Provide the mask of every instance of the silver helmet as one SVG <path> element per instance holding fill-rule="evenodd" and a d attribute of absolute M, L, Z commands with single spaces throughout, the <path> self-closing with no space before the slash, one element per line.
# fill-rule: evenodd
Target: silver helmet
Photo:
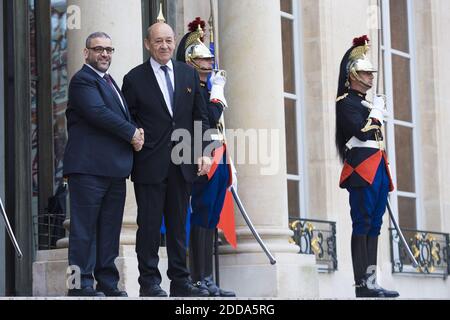
<path fill-rule="evenodd" d="M 185 47 L 185 61 L 189 63 L 195 67 L 198 71 L 205 72 L 211 72 L 213 69 L 205 69 L 198 65 L 195 60 L 196 59 L 214 58 L 214 56 L 211 52 L 209 48 L 204 44 L 202 40 L 204 36 L 204 32 L 202 29 L 200 24 L 198 24 L 197 28 L 198 29 L 190 33 L 186 40 Z"/>

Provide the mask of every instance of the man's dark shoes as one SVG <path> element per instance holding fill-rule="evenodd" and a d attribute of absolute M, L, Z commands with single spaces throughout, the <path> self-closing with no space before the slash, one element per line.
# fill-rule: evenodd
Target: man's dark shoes
<path fill-rule="evenodd" d="M 201 286 L 195 286 L 191 283 L 188 281 L 182 282 L 178 282 L 172 281 L 170 287 L 170 296 L 173 297 L 208 297 L 210 296 L 209 291 Z"/>
<path fill-rule="evenodd" d="M 167 294 L 159 285 L 155 284 L 153 285 L 152 285 L 147 288 L 140 288 L 140 292 L 139 293 L 140 297 L 167 297 Z"/>
<path fill-rule="evenodd" d="M 105 296 L 110 297 L 128 297 L 128 295 L 126 291 L 119 290 L 118 288 L 111 289 L 99 288 L 97 286 L 97 290 L 99 290 L 105 294 Z"/>
<path fill-rule="evenodd" d="M 105 297 L 105 294 L 101 291 L 94 290 L 93 287 L 84 287 L 86 288 L 78 289 L 70 289 L 68 292 L 68 296 L 77 297 Z"/>
<path fill-rule="evenodd" d="M 204 284 L 209 292 L 210 296 L 215 297 L 236 297 L 236 294 L 232 291 L 224 290 L 218 287 L 215 283 L 216 282 L 206 280 Z"/>

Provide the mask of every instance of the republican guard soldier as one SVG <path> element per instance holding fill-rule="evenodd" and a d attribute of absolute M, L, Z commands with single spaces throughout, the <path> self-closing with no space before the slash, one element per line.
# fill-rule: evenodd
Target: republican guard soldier
<path fill-rule="evenodd" d="M 377 248 L 383 215 L 386 209 L 388 193 L 394 189 L 388 165 L 388 161 L 385 151 L 382 129 L 384 119 L 387 114 L 383 97 L 376 94 L 372 104 L 366 98 L 366 92 L 372 88 L 375 69 L 366 56 L 369 40 L 366 35 L 353 40 L 353 45 L 345 54 L 340 65 L 340 71 L 336 104 L 336 131 L 335 142 L 343 167 L 340 178 L 340 187 L 348 189 L 352 223 L 351 249 L 355 286 L 356 297 L 395 297 L 399 296 L 398 292 L 384 289 L 376 283 Z"/>
<path fill-rule="evenodd" d="M 197 18 L 189 24 L 189 32 L 181 39 L 177 52 L 177 60 L 185 62 L 193 67 L 199 72 L 201 91 L 207 105 L 209 122 L 213 132 L 210 136 L 214 147 L 213 154 L 213 163 L 207 176 L 201 176 L 193 183 L 191 202 L 192 208 L 189 251 L 189 265 L 194 285 L 202 289 L 207 289 L 211 296 L 234 297 L 236 293 L 219 288 L 213 280 L 213 250 L 214 234 L 223 208 L 226 191 L 236 179 L 235 171 L 227 152 L 223 129 L 220 121 L 224 108 L 228 108 L 224 93 L 224 87 L 226 82 L 225 71 L 221 70 L 213 72 L 214 56 L 209 49 L 203 42 L 205 22 Z M 207 78 L 211 73 L 211 91 L 208 90 Z"/>

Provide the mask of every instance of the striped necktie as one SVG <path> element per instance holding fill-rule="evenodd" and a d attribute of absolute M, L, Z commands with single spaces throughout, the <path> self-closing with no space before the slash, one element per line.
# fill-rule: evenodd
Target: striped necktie
<path fill-rule="evenodd" d="M 174 91 L 171 80 L 169 74 L 168 66 L 164 65 L 165 66 L 161 66 L 161 68 L 164 72 L 165 76 L 166 84 L 168 90 L 170 101 L 172 111 L 173 113 L 174 107 Z"/>

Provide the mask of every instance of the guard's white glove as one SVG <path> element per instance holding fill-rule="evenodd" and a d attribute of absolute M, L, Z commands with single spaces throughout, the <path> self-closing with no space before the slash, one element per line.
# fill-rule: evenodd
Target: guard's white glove
<path fill-rule="evenodd" d="M 210 97 L 210 101 L 216 99 L 220 101 L 224 104 L 225 107 L 228 107 L 227 104 L 226 100 L 224 96 L 224 89 L 226 82 L 226 73 L 224 70 L 220 70 L 215 73 L 213 72 L 210 79 L 212 85 Z"/>
<path fill-rule="evenodd" d="M 380 95 L 375 95 L 373 101 L 373 107 L 381 110 L 385 110 L 386 109 L 385 104 L 386 106 L 385 99 Z"/>
<path fill-rule="evenodd" d="M 383 111 L 377 108 L 373 107 L 370 112 L 369 116 L 370 118 L 374 118 L 378 120 L 381 124 L 383 123 L 384 119 Z"/>
<path fill-rule="evenodd" d="M 361 101 L 361 104 L 371 110 L 369 116 L 370 118 L 374 118 L 383 123 L 383 122 L 388 115 L 388 113 L 385 107 L 385 101 L 383 97 L 384 96 L 376 95 L 374 98 L 373 104 L 365 100 Z"/>
<path fill-rule="evenodd" d="M 232 185 L 230 186 L 230 190 L 232 186 L 237 193 L 238 182 L 237 179 L 237 172 L 233 162 L 230 157 L 230 163 L 232 174 Z"/>

